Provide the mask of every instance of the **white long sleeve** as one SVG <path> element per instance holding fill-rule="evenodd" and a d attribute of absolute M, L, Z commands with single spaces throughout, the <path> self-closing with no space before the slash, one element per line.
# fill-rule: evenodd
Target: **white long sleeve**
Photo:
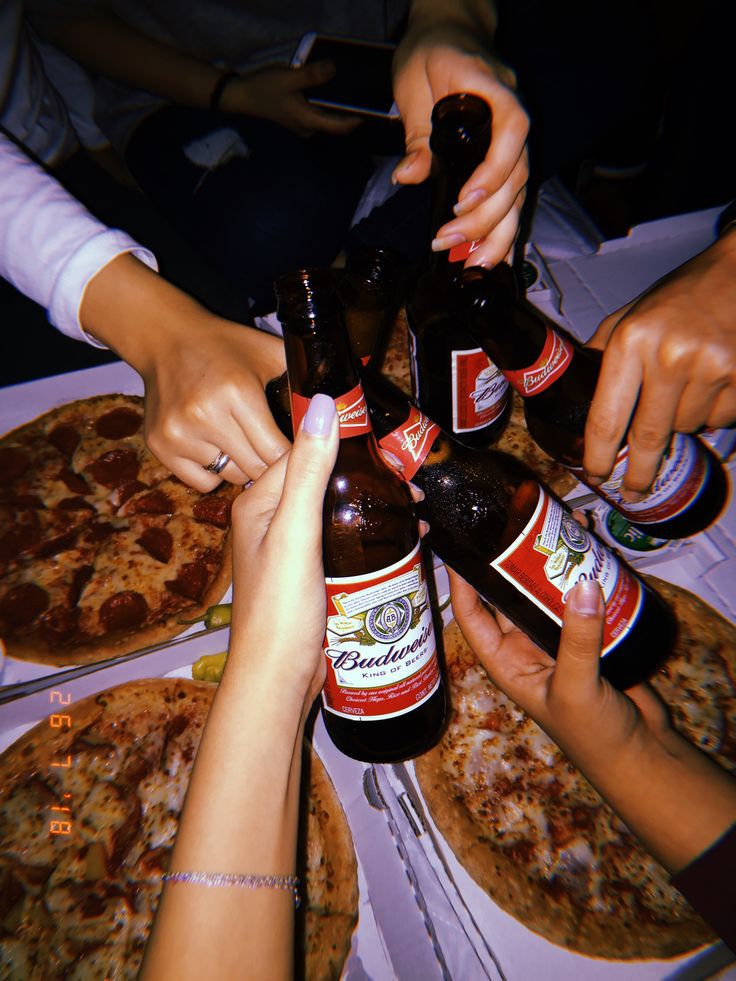
<path fill-rule="evenodd" d="M 101 347 L 105 346 L 84 332 L 79 321 L 79 311 L 85 288 L 94 275 L 120 254 L 130 252 L 153 269 L 157 269 L 156 257 L 124 232 L 109 228 L 95 218 L 50 175 L 22 152 L 13 142 L 0 132 L 0 274 L 26 295 L 46 308 L 50 322 L 68 336 Z"/>

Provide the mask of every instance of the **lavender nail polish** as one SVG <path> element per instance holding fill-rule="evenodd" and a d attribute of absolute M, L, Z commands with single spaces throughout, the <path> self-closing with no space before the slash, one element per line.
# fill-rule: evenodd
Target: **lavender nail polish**
<path fill-rule="evenodd" d="M 314 436 L 325 438 L 329 432 L 336 413 L 334 400 L 326 394 L 318 393 L 311 400 L 304 417 L 303 424 L 304 431 Z"/>

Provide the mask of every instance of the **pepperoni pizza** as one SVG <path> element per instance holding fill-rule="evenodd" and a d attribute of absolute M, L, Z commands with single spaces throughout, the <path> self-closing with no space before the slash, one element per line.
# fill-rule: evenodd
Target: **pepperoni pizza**
<path fill-rule="evenodd" d="M 194 618 L 223 596 L 230 583 L 229 527 L 231 503 L 238 490 L 227 483 L 204 495 L 179 482 L 147 449 L 143 437 L 143 398 L 127 395 L 100 395 L 57 407 L 0 439 L 0 632 L 10 656 L 55 665 L 89 663 L 166 640 L 182 630 L 181 620 Z"/>

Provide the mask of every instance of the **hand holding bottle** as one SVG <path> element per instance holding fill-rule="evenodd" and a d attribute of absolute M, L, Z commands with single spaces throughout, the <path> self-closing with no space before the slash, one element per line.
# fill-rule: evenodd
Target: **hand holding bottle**
<path fill-rule="evenodd" d="M 334 401 L 327 395 L 315 395 L 311 402 L 292 448 L 236 499 L 233 512 L 233 572 L 234 594 L 229 661 L 242 660 L 254 662 L 252 671 L 267 661 L 277 676 L 281 698 L 289 687 L 308 709 L 324 683 L 325 670 L 322 646 L 325 628 L 325 594 L 322 552 L 322 502 L 338 449 L 338 424 Z"/>
<path fill-rule="evenodd" d="M 487 155 L 460 190 L 454 218 L 438 230 L 433 247 L 440 251 L 464 242 L 484 241 L 473 254 L 473 264 L 494 264 L 509 255 L 516 237 L 529 171 L 526 144 L 530 120 L 515 93 L 514 71 L 490 55 L 495 22 L 491 6 L 463 0 L 452 4 L 426 0 L 412 3 L 408 28 L 398 48 L 394 63 L 394 94 L 405 128 L 406 154 L 393 173 L 398 183 L 417 184 L 429 176 L 431 157 L 429 142 L 432 108 L 444 96 L 467 91 L 486 99 L 493 111 L 494 138 Z"/>
<path fill-rule="evenodd" d="M 491 612 L 466 582 L 449 569 L 453 610 L 460 628 L 492 681 L 543 727 L 655 857 L 672 873 L 680 870 L 723 834 L 736 818 L 736 780 L 677 733 L 670 725 L 667 710 L 650 687 L 640 684 L 621 694 L 599 675 L 603 609 L 601 589 L 593 579 L 576 585 L 568 595 L 556 662 L 538 648 L 505 618 Z M 698 801 L 697 806 L 683 808 L 683 801 Z"/>
<path fill-rule="evenodd" d="M 627 427 L 629 454 L 623 487 L 639 496 L 651 486 L 672 432 L 693 432 L 705 425 L 716 428 L 731 425 L 736 419 L 736 231 L 731 231 L 657 283 L 641 297 L 604 319 L 588 346 L 605 350 L 600 375 L 586 424 L 584 465 L 588 474 L 601 480 L 608 476 Z"/>

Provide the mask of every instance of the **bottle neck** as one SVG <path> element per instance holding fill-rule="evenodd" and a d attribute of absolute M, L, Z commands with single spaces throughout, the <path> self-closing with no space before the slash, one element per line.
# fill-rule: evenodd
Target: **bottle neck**
<path fill-rule="evenodd" d="M 513 272 L 507 264 L 501 263 L 490 271 L 476 267 L 463 272 L 459 293 L 461 306 L 467 313 L 468 328 L 492 360 L 502 371 L 512 386 L 523 396 L 533 395 L 547 387 L 563 373 L 572 361 L 574 347 L 554 326 L 552 322 L 521 295 Z"/>

